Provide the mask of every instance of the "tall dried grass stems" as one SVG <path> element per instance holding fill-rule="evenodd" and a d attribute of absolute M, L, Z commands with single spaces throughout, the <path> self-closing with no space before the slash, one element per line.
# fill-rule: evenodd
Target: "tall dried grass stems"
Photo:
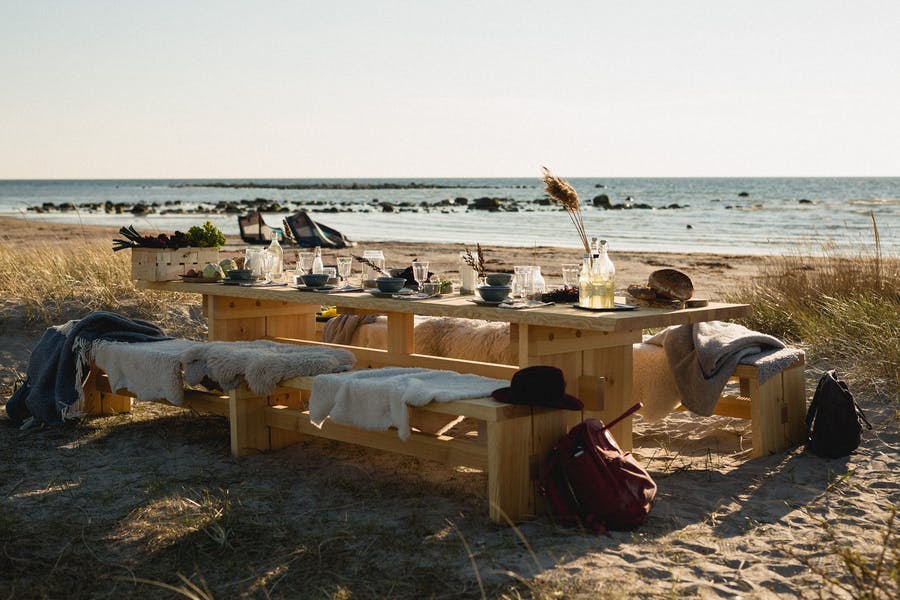
<path fill-rule="evenodd" d="M 482 248 L 478 242 L 476 245 L 476 254 L 474 255 L 470 252 L 468 248 L 465 248 L 463 259 L 465 263 L 476 271 L 478 277 L 483 278 L 486 276 L 485 256 Z"/>
<path fill-rule="evenodd" d="M 171 305 L 198 305 L 195 295 L 174 295 L 136 289 L 131 278 L 130 252 L 112 253 L 108 243 L 85 243 L 75 246 L 58 247 L 50 245 L 13 245 L 0 242 L 0 295 L 7 303 L 7 309 L 13 306 L 25 311 L 27 320 L 49 325 L 80 317 L 97 310 L 108 310 L 129 316 L 146 318 L 149 314 L 162 326 L 173 325 L 166 320 Z"/>
<path fill-rule="evenodd" d="M 545 185 L 545 192 L 565 209 L 573 223 L 583 245 L 585 251 L 590 257 L 590 243 L 584 226 L 579 197 L 575 189 L 566 181 L 550 172 L 547 168 L 542 166 L 542 178 Z"/>
<path fill-rule="evenodd" d="M 900 374 L 897 367 L 900 362 L 900 318 L 900 257 L 884 254 L 873 218 L 873 243 L 849 253 L 840 251 L 835 245 L 827 245 L 814 257 L 799 255 L 766 258 L 757 278 L 728 296 L 726 300 L 746 302 L 753 306 L 753 315 L 744 322 L 750 327 L 808 347 L 811 359 L 847 369 L 849 378 L 877 387 L 885 385 L 895 393 L 900 385 Z"/>

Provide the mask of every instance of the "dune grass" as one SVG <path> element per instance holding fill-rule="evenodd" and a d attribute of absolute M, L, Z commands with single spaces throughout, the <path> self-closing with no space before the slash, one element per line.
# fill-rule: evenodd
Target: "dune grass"
<path fill-rule="evenodd" d="M 93 311 L 105 310 L 119 313 L 129 317 L 151 319 L 173 334 L 189 336 L 191 327 L 178 317 L 188 308 L 200 306 L 196 295 L 163 293 L 136 289 L 131 277 L 129 252 L 111 253 L 109 243 L 91 242 L 67 243 L 63 245 L 13 245 L 0 241 L 0 298 L 15 300 L 15 309 L 24 313 L 24 319 L 37 325 L 58 324 L 69 319 L 80 318 Z"/>
<path fill-rule="evenodd" d="M 768 333 L 805 348 L 808 354 L 808 363 L 833 366 L 856 383 L 889 393 L 900 389 L 900 317 L 900 258 L 882 252 L 876 226 L 872 246 L 859 248 L 854 254 L 840 253 L 833 247 L 825 247 L 813 257 L 798 254 L 767 259 L 754 280 L 728 296 L 726 300 L 746 302 L 753 306 L 753 315 L 742 322 L 750 328 Z"/>

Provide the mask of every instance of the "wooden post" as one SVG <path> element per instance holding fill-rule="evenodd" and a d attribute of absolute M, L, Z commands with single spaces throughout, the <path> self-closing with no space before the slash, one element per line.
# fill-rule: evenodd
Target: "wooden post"
<path fill-rule="evenodd" d="M 256 396 L 243 385 L 229 392 L 229 415 L 231 450 L 233 456 L 238 457 L 257 452 L 270 450 L 269 429 L 265 423 L 265 410 L 268 405 L 268 398 Z"/>

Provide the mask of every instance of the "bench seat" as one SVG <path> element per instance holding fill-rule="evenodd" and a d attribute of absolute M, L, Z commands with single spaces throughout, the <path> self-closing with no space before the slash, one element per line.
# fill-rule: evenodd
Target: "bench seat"
<path fill-rule="evenodd" d="M 540 514 L 543 505 L 536 489 L 543 459 L 565 431 L 564 412 L 556 409 L 538 408 L 501 403 L 487 397 L 431 403 L 421 407 L 408 407 L 413 431 L 408 440 L 400 440 L 395 430 L 371 431 L 327 421 L 319 428 L 311 423 L 305 401 L 315 377 L 295 377 L 280 382 L 270 396 L 258 396 L 243 385 L 220 394 L 186 388 L 182 407 L 225 416 L 229 419 L 231 454 L 237 457 L 283 448 L 300 441 L 302 436 L 313 436 L 480 470 L 487 472 L 490 519 L 499 524 L 511 524 Z M 89 414 L 106 414 L 129 411 L 133 395 L 127 390 L 111 390 L 106 375 L 94 365 L 85 385 L 85 411 Z M 435 429 L 434 423 L 444 424 Z"/>

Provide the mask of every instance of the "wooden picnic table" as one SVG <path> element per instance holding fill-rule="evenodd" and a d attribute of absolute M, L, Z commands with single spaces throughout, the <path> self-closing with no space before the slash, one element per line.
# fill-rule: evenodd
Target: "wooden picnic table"
<path fill-rule="evenodd" d="M 564 373 L 568 392 L 584 401 L 586 417 L 592 416 L 608 422 L 632 405 L 632 344 L 641 341 L 644 329 L 717 320 L 726 320 L 748 316 L 751 310 L 748 304 L 710 303 L 705 307 L 681 309 L 641 308 L 632 311 L 602 312 L 585 311 L 566 304 L 520 310 L 477 305 L 470 300 L 474 297 L 452 294 L 430 299 L 379 298 L 367 293 L 324 293 L 298 290 L 292 287 L 252 287 L 199 283 L 137 281 L 141 289 L 202 294 L 205 313 L 208 319 L 208 338 L 212 341 L 268 339 L 319 344 L 315 315 L 322 305 L 336 306 L 341 313 L 373 313 L 387 315 L 387 349 L 347 347 L 356 354 L 359 366 L 402 366 L 446 369 L 508 379 L 519 368 L 540 364 L 558 366 Z M 514 365 L 504 365 L 414 353 L 414 319 L 416 315 L 439 317 L 457 317 L 510 323 L 510 348 Z M 632 423 L 629 417 L 611 430 L 624 451 L 632 448 Z M 571 411 L 566 427 L 578 422 L 582 415 Z"/>

